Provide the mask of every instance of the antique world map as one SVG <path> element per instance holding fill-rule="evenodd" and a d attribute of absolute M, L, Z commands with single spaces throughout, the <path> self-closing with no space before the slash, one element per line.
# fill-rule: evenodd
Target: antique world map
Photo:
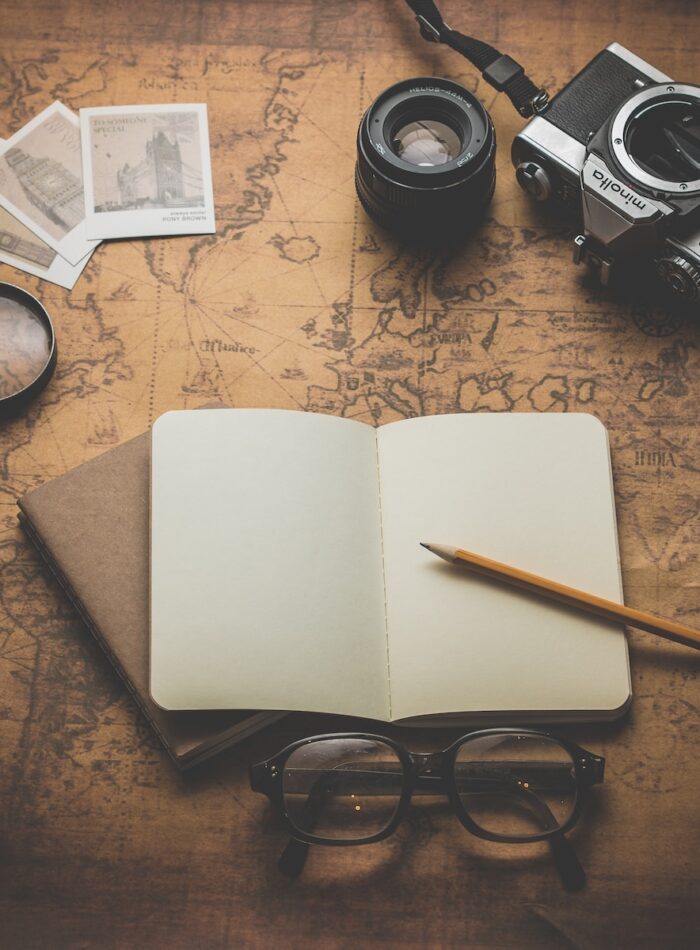
<path fill-rule="evenodd" d="M 150 42 L 131 44 L 124 27 L 116 42 L 72 46 L 68 28 L 58 29 L 56 42 L 18 43 L 0 59 L 0 135 L 8 136 L 57 98 L 71 109 L 117 103 L 207 102 L 218 232 L 210 236 L 111 242 L 100 246 L 73 291 L 66 291 L 1 266 L 0 278 L 28 288 L 42 299 L 55 322 L 59 351 L 57 371 L 47 390 L 26 412 L 0 429 L 0 788 L 23 843 L 61 801 L 61 848 L 88 819 L 107 823 L 109 796 L 124 808 L 117 846 L 103 844 L 105 857 L 139 853 L 140 817 L 130 797 L 137 786 L 141 812 L 162 828 L 161 796 L 178 797 L 177 780 L 153 737 L 17 526 L 17 497 L 147 429 L 162 411 L 216 403 L 294 409 L 340 415 L 376 425 L 424 414 L 455 412 L 591 412 L 609 428 L 626 602 L 700 627 L 700 320 L 679 314 L 670 306 L 599 287 L 571 262 L 575 223 L 531 202 L 516 186 L 508 148 L 523 121 L 459 56 L 421 42 L 408 15 L 397 23 L 371 20 L 379 38 L 370 56 L 362 49 L 370 28 L 351 20 L 342 3 L 317 10 L 318 30 L 333 42 L 297 36 L 295 18 L 285 18 L 290 38 L 230 44 L 178 41 L 159 47 L 154 23 Z M 496 192 L 486 219 L 471 239 L 452 249 L 412 246 L 377 229 L 358 205 L 354 189 L 355 133 L 363 112 L 383 88 L 406 75 L 446 74 L 476 92 L 493 115 L 499 143 Z M 662 797 L 675 796 L 674 813 L 692 815 L 698 777 L 697 661 L 685 652 L 634 631 L 630 636 L 635 695 L 631 732 L 616 728 L 590 740 L 596 750 L 608 748 L 610 785 L 627 790 L 623 814 L 657 821 Z M 206 778 L 199 793 L 223 825 L 231 805 L 222 788 L 245 794 L 245 776 L 229 767 Z M 602 45 L 586 44 L 554 65 L 540 50 L 530 71 L 556 90 Z M 644 888 L 668 907 L 684 910 L 684 893 L 666 891 L 640 846 L 632 846 Z M 186 936 L 170 945 L 197 945 L 203 931 L 182 922 Z M 249 935 L 264 915 L 263 902 L 246 911 Z M 668 51 L 659 66 L 673 75 L 684 61 Z M 563 911 L 552 926 L 569 935 L 574 926 Z M 201 813 L 192 828 L 211 827 Z M 668 820 L 680 836 L 681 818 Z M 614 893 L 599 905 L 611 910 Z"/>

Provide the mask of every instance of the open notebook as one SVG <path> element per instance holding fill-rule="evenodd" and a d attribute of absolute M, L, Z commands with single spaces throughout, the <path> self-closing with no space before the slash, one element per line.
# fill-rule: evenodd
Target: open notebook
<path fill-rule="evenodd" d="M 156 421 L 152 434 L 151 697 L 165 709 L 258 708 L 329 712 L 387 720 L 436 724 L 473 719 L 533 721 L 612 718 L 624 711 L 631 694 L 626 642 L 622 628 L 444 564 L 419 545 L 420 540 L 457 545 L 620 602 L 621 586 L 609 452 L 605 427 L 587 414 L 461 414 L 418 418 L 374 428 L 348 419 L 282 410 L 235 409 L 168 412 Z"/>

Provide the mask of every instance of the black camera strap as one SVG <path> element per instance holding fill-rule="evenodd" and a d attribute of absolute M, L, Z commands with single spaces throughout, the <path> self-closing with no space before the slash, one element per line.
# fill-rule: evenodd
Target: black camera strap
<path fill-rule="evenodd" d="M 504 91 L 520 114 L 526 118 L 543 111 L 548 103 L 548 94 L 544 88 L 538 88 L 525 73 L 523 67 L 511 58 L 488 44 L 452 29 L 446 24 L 433 0 L 406 0 L 415 15 L 423 38 L 432 42 L 444 43 L 460 53 L 482 72 L 483 78 L 499 91 Z"/>

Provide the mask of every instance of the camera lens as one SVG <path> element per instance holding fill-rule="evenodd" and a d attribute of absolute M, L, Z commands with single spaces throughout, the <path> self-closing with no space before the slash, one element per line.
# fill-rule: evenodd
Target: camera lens
<path fill-rule="evenodd" d="M 385 90 L 367 111 L 360 124 L 357 143 L 356 186 L 360 201 L 371 218 L 382 226 L 416 238 L 452 237 L 469 231 L 481 218 L 492 196 L 495 183 L 495 133 L 489 116 L 476 98 L 459 84 L 444 79 L 418 78 L 403 81 Z"/>

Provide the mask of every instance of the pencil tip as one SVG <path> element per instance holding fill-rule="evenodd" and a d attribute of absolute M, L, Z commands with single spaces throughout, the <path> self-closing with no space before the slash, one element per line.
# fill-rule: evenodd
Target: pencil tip
<path fill-rule="evenodd" d="M 419 541 L 420 545 L 429 550 L 431 550 L 430 546 L 428 543 L 424 542 L 420 542 Z"/>

